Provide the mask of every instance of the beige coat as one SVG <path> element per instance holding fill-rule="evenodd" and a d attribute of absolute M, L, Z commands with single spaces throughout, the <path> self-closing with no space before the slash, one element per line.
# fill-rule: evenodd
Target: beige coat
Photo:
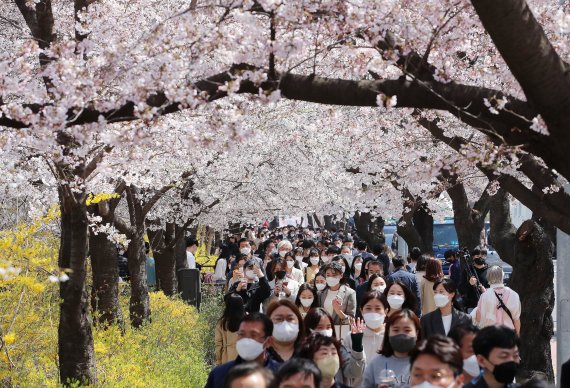
<path fill-rule="evenodd" d="M 215 329 L 215 340 L 216 362 L 217 365 L 220 365 L 236 359 L 238 355 L 236 349 L 237 336 L 237 332 L 231 332 L 228 330 L 224 330 L 221 325 L 221 322 L 217 322 Z"/>

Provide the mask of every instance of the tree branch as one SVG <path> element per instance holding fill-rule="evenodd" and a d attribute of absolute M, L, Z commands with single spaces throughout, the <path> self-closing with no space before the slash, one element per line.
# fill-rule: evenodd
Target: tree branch
<path fill-rule="evenodd" d="M 472 0 L 473 5 L 484 27 L 491 37 L 495 45 L 525 93 L 529 101 L 541 114 L 547 124 L 552 135 L 562 135 L 568 138 L 567 130 L 570 125 L 570 73 L 568 67 L 562 60 L 549 41 L 544 31 L 533 15 L 525 0 L 502 0 L 498 2 L 493 0 Z"/>

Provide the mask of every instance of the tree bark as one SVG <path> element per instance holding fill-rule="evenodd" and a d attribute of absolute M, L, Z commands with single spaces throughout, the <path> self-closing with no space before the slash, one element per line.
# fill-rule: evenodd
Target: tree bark
<path fill-rule="evenodd" d="M 423 253 L 433 253 L 433 218 L 430 213 L 426 203 L 422 202 L 421 198 L 414 198 L 408 190 L 403 189 L 404 209 L 402 215 L 398 221 L 397 226 L 397 232 L 400 237 L 403 238 L 410 249 L 418 246 Z"/>
<path fill-rule="evenodd" d="M 95 366 L 93 340 L 89 315 L 88 295 L 85 287 L 88 228 L 87 212 L 85 202 L 86 196 L 84 192 L 72 194 L 70 190 L 60 187 L 59 192 L 59 198 L 61 210 L 61 232 L 58 264 L 60 268 L 70 270 L 68 281 L 60 283 L 60 296 L 61 300 L 58 333 L 58 350 L 60 379 L 62 384 L 67 385 L 75 381 L 85 384 L 93 384 L 95 380 Z"/>
<path fill-rule="evenodd" d="M 118 254 L 117 249 L 114 243 L 108 239 L 108 235 L 104 233 L 95 234 L 92 230 L 89 235 L 89 249 L 91 261 L 93 280 L 91 299 L 91 304 L 97 324 L 104 328 L 116 324 L 123 325 L 122 315 L 119 300 L 119 292 L 118 281 L 119 277 L 118 264 Z"/>
<path fill-rule="evenodd" d="M 157 289 L 163 291 L 166 296 L 174 296 L 177 292 L 176 266 L 175 247 L 170 243 L 174 238 L 175 225 L 172 223 L 168 223 L 165 228 L 153 231 L 149 228 L 147 232 L 155 261 L 157 280 Z"/>
<path fill-rule="evenodd" d="M 460 248 L 466 247 L 470 251 L 480 245 L 480 234 L 484 226 L 485 218 L 489 209 L 489 198 L 486 188 L 479 200 L 471 207 L 463 184 L 453 180 L 452 185 L 447 190 L 452 202 L 454 217 L 454 224 L 458 237 Z"/>
<path fill-rule="evenodd" d="M 519 294 L 522 306 L 521 321 L 521 345 L 520 349 L 521 361 L 518 378 L 522 380 L 538 375 L 543 376 L 553 383 L 554 379 L 551 354 L 550 341 L 553 335 L 552 313 L 554 305 L 554 271 L 552 259 L 553 251 L 553 245 L 544 231 L 536 221 L 526 220 L 517 231 L 511 223 L 509 209 L 509 204 L 506 192 L 502 189 L 491 199 L 491 231 L 493 243 L 502 260 L 512 265 L 513 269 L 509 286 Z"/>
<path fill-rule="evenodd" d="M 141 326 L 150 319 L 150 309 L 146 271 L 146 258 L 144 240 L 144 229 L 137 229 L 129 236 L 130 240 L 129 245 L 127 250 L 128 264 L 130 276 L 131 290 L 130 302 L 129 306 L 131 325 L 136 328 Z"/>
<path fill-rule="evenodd" d="M 354 216 L 355 224 L 358 235 L 360 238 L 367 242 L 368 246 L 371 248 L 377 245 L 384 244 L 385 242 L 383 230 L 386 221 L 381 217 L 376 217 L 375 220 L 369 212 L 356 212 Z"/>

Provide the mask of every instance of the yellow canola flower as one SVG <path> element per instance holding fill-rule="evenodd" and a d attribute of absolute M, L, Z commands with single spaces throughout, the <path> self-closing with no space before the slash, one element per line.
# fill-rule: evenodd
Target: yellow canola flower
<path fill-rule="evenodd" d="M 100 194 L 92 195 L 94 194 L 89 194 L 86 200 L 86 205 L 88 206 L 92 204 L 96 204 L 101 202 L 108 201 L 114 198 L 120 198 L 120 195 L 116 193 L 98 193 Z"/>
<path fill-rule="evenodd" d="M 16 337 L 15 333 L 9 333 L 4 336 L 3 340 L 6 345 L 11 345 L 15 342 L 16 338 Z"/>

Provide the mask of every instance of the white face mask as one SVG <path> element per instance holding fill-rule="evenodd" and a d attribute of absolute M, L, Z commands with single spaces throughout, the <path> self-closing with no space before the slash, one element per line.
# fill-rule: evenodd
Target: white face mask
<path fill-rule="evenodd" d="M 434 302 L 436 306 L 436 307 L 441 308 L 447 305 L 449 301 L 449 299 L 446 295 L 440 294 L 435 294 L 434 297 Z"/>
<path fill-rule="evenodd" d="M 397 310 L 401 309 L 402 306 L 405 301 L 405 297 L 398 295 L 389 295 L 387 298 L 389 304 L 391 309 L 395 309 Z"/>
<path fill-rule="evenodd" d="M 355 269 L 357 270 L 361 270 L 362 268 L 362 263 L 357 263 L 355 264 L 354 265 Z"/>
<path fill-rule="evenodd" d="M 381 327 L 384 322 L 385 318 L 385 315 L 377 313 L 363 313 L 363 317 L 366 325 L 370 328 L 373 329 L 377 329 Z"/>
<path fill-rule="evenodd" d="M 317 257 L 311 257 L 310 260 L 311 264 L 314 265 L 318 265 L 319 261 L 319 258 Z"/>
<path fill-rule="evenodd" d="M 312 298 L 306 299 L 302 298 L 301 297 L 300 302 L 304 307 L 309 307 L 313 304 L 314 298 Z"/>
<path fill-rule="evenodd" d="M 343 256 L 342 257 L 346 259 L 346 260 L 350 262 L 352 259 L 352 254 L 346 253 L 341 255 Z"/>
<path fill-rule="evenodd" d="M 382 285 L 378 286 L 374 286 L 373 285 L 372 290 L 377 291 L 383 293 L 386 288 L 386 285 Z"/>
<path fill-rule="evenodd" d="M 295 256 L 295 259 L 300 262 L 302 262 L 304 257 L 302 256 Z"/>
<path fill-rule="evenodd" d="M 236 350 L 239 356 L 243 359 L 247 361 L 252 361 L 256 359 L 264 351 L 263 344 L 259 342 L 249 338 L 242 338 L 236 342 Z"/>
<path fill-rule="evenodd" d="M 287 267 L 289 268 L 293 268 L 294 264 L 294 261 L 287 261 Z"/>
<path fill-rule="evenodd" d="M 287 253 L 287 251 L 279 251 L 278 253 L 280 257 L 284 257 Z"/>
<path fill-rule="evenodd" d="M 292 323 L 285 321 L 274 325 L 273 332 L 272 336 L 278 341 L 283 342 L 292 342 L 296 340 L 299 332 L 299 325 L 295 323 Z"/>
<path fill-rule="evenodd" d="M 326 286 L 326 284 L 322 283 L 317 283 L 316 286 L 317 290 L 320 291 L 324 290 Z"/>
<path fill-rule="evenodd" d="M 342 244 L 340 243 L 334 245 L 336 246 L 336 247 L 340 249 L 342 246 Z"/>
<path fill-rule="evenodd" d="M 249 279 L 255 279 L 256 277 L 256 275 L 254 271 L 252 270 L 247 270 L 245 273 L 246 277 Z"/>
<path fill-rule="evenodd" d="M 249 255 L 250 251 L 251 253 L 251 248 L 245 247 L 244 248 L 240 248 L 240 253 L 245 255 Z"/>
<path fill-rule="evenodd" d="M 321 258 L 324 263 L 329 263 L 331 259 L 331 257 L 329 256 L 322 256 Z"/>
<path fill-rule="evenodd" d="M 340 280 L 339 278 L 335 277 L 326 277 L 326 281 L 328 286 L 330 287 L 334 287 L 339 284 Z"/>
<path fill-rule="evenodd" d="M 319 331 L 311 329 L 312 334 L 313 333 L 317 333 L 327 337 L 332 337 L 333 333 L 333 332 L 332 328 L 330 329 L 319 330 Z"/>
<path fill-rule="evenodd" d="M 412 388 L 440 388 L 440 386 L 436 385 L 433 384 L 427 381 L 423 381 L 422 383 L 418 384 L 412 386 Z"/>
<path fill-rule="evenodd" d="M 477 361 L 476 355 L 473 355 L 463 360 L 463 370 L 468 374 L 471 376 L 475 377 L 479 375 L 480 373 L 480 367 Z"/>

